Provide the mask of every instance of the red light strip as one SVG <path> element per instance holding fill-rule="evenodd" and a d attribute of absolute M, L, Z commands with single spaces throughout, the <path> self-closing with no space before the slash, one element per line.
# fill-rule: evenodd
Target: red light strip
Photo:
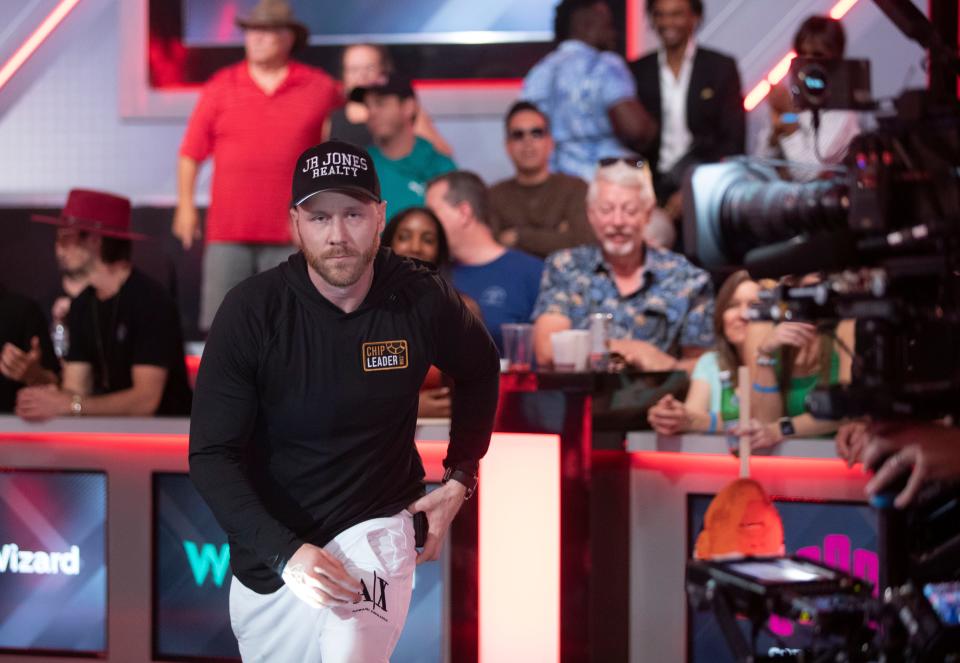
<path fill-rule="evenodd" d="M 626 16 L 625 20 L 626 26 L 626 60 L 631 61 L 637 58 L 641 55 L 640 50 L 642 41 L 638 24 L 641 9 L 639 6 L 640 0 L 627 0 L 625 11 Z"/>
<path fill-rule="evenodd" d="M 775 65 L 763 79 L 754 86 L 744 99 L 744 109 L 749 112 L 761 103 L 771 91 L 772 87 L 781 81 L 789 71 L 791 61 L 796 57 L 796 53 L 791 50 Z M 848 13 L 853 6 L 857 4 L 858 0 L 839 0 L 828 13 L 831 18 L 839 20 Z"/>
<path fill-rule="evenodd" d="M 418 91 L 432 90 L 495 89 L 505 89 L 518 88 L 522 86 L 523 79 L 436 79 L 430 80 L 418 79 L 413 81 L 413 86 Z"/>
<path fill-rule="evenodd" d="M 72 9 L 78 4 L 80 0 L 62 0 L 40 25 L 0 69 L 0 90 L 4 87 L 30 56 L 34 53 L 50 34 L 63 20 Z"/>
<path fill-rule="evenodd" d="M 837 458 L 811 459 L 807 458 L 785 457 L 752 456 L 751 465 L 755 473 L 777 476 L 803 476 L 825 481 L 847 481 L 859 484 L 866 484 L 867 478 L 860 465 L 850 468 L 841 460 Z M 732 478 L 736 476 L 738 460 L 734 456 L 723 455 L 675 453 L 676 452 L 631 452 L 631 463 L 633 467 L 656 469 L 669 475 L 681 476 L 694 473 L 701 474 L 726 475 Z"/>
<path fill-rule="evenodd" d="M 185 455 L 189 444 L 188 435 L 184 434 L 130 433 L 79 432 L 24 432 L 0 432 L 0 445 L 4 442 L 30 442 L 85 445 L 99 447 L 112 447 L 120 449 L 125 453 L 141 451 L 154 453 L 159 448 L 169 448 Z M 416 445 L 424 467 L 427 481 L 439 481 L 444 472 L 442 461 L 446 455 L 447 441 L 417 440 Z"/>

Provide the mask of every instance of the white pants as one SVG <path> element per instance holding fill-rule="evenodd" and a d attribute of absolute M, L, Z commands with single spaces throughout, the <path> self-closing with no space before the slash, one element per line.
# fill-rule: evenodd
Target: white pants
<path fill-rule="evenodd" d="M 408 611 L 416 562 L 412 516 L 405 510 L 395 516 L 369 520 L 349 528 L 326 545 L 325 549 L 342 562 L 350 575 L 362 581 L 364 588 L 361 602 L 338 607 L 314 608 L 297 598 L 285 585 L 274 593 L 265 595 L 250 590 L 234 577 L 230 588 L 230 609 L 231 623 L 244 662 L 299 663 L 387 663 L 401 633 Z"/>

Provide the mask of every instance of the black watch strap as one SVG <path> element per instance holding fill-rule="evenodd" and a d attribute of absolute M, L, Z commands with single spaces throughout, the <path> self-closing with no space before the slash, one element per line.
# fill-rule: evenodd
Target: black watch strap
<path fill-rule="evenodd" d="M 779 426 L 781 434 L 784 438 L 794 436 L 796 432 L 793 422 L 792 417 L 784 417 L 779 420 Z"/>
<path fill-rule="evenodd" d="M 451 467 L 447 467 L 442 478 L 442 483 L 446 483 L 451 479 L 460 483 L 466 487 L 466 492 L 463 499 L 470 499 L 475 492 L 479 477 L 475 474 Z"/>

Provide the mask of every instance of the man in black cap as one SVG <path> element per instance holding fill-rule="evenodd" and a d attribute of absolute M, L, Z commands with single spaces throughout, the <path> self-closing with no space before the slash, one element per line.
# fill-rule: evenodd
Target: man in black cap
<path fill-rule="evenodd" d="M 367 125 L 375 143 L 368 149 L 379 175 L 384 197 L 390 207 L 389 218 L 410 207 L 423 206 L 427 182 L 439 175 L 456 170 L 456 164 L 425 139 L 416 135 L 415 124 L 420 108 L 410 81 L 395 75 L 382 84 L 355 88 L 351 93 L 351 100 L 365 102 L 369 112 Z"/>
<path fill-rule="evenodd" d="M 386 211 L 373 161 L 367 152 L 347 143 L 327 142 L 303 152 L 295 165 L 290 216 L 302 250 L 278 267 L 246 280 L 228 294 L 211 327 L 197 381 L 190 438 L 190 475 L 229 538 L 234 579 L 231 588 L 231 618 L 244 660 L 387 662 L 402 630 L 410 597 L 415 563 L 437 558 L 450 522 L 475 487 L 478 464 L 489 443 L 498 391 L 498 355 L 482 324 L 435 271 L 378 246 Z M 423 468 L 414 443 L 419 387 L 431 363 L 453 378 L 455 385 L 444 485 L 424 497 Z M 423 511 L 430 525 L 422 553 L 415 554 L 412 513 Z"/>

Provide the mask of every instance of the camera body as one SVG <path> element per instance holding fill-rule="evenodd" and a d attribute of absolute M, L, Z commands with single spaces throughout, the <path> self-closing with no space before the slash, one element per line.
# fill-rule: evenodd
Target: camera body
<path fill-rule="evenodd" d="M 960 396 L 960 350 L 954 339 L 960 338 L 960 115 L 956 106 L 935 105 L 923 91 L 907 91 L 897 101 L 893 110 L 878 118 L 879 127 L 852 140 L 843 172 L 805 184 L 784 181 L 775 167 L 746 157 L 698 167 L 689 173 L 685 183 L 684 238 L 696 261 L 713 271 L 743 265 L 754 278 L 822 275 L 816 287 L 779 287 L 753 312 L 756 320 L 832 323 L 848 318 L 858 322 L 853 386 L 818 391 L 811 395 L 809 406 L 815 416 L 834 419 L 864 416 L 931 419 L 957 413 Z M 821 100 L 851 99 L 861 93 L 833 93 L 837 82 L 827 80 Z M 810 60 L 794 61 L 800 72 L 811 69 Z"/>
<path fill-rule="evenodd" d="M 692 259 L 714 272 L 743 267 L 756 279 L 777 278 L 780 284 L 763 293 L 750 315 L 753 320 L 810 322 L 830 334 L 841 320 L 856 321 L 851 384 L 814 390 L 807 398 L 807 410 L 821 419 L 855 418 L 933 420 L 960 414 L 960 111 L 955 96 L 908 89 L 889 107 L 877 111 L 877 127 L 854 138 L 841 167 L 825 166 L 822 178 L 804 183 L 784 181 L 776 164 L 742 157 L 689 170 L 684 185 L 684 237 Z M 758 628 L 773 613 L 790 619 L 806 616 L 815 625 L 815 643 L 796 660 L 960 661 L 960 624 L 955 623 L 960 596 L 960 504 L 958 491 L 931 483 L 920 497 L 921 506 L 906 511 L 880 509 L 881 599 L 850 591 L 852 580 L 835 577 L 820 585 L 772 584 L 743 577 L 722 563 L 690 562 L 687 587 L 694 602 L 713 609 L 738 660 L 764 661 L 744 643 L 733 617 L 746 616 Z M 796 60 L 792 62 L 790 83 L 797 106 L 812 113 L 815 141 L 821 114 L 838 109 L 861 110 L 875 107 L 869 96 L 869 65 L 861 61 Z M 910 2 L 874 0 L 900 28 L 931 50 L 931 58 L 960 70 L 960 60 L 934 38 L 935 31 Z"/>

